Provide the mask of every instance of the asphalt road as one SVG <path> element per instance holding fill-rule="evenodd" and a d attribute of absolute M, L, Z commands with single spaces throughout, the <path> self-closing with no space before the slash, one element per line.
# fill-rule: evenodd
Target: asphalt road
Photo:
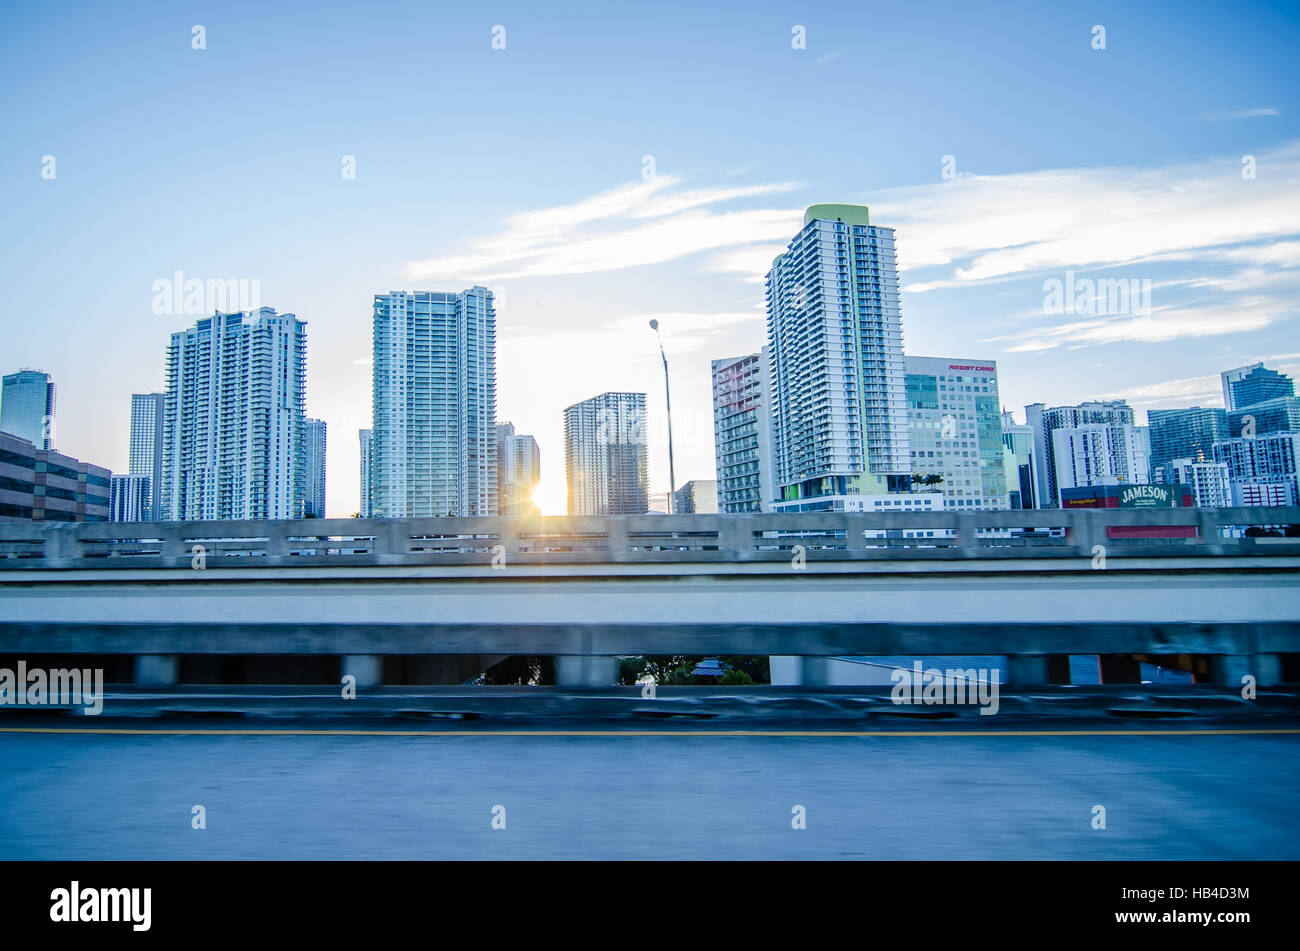
<path fill-rule="evenodd" d="M 706 736 L 685 732 L 673 735 L 572 736 L 394 735 L 321 736 L 0 734 L 0 858 L 50 859 L 511 858 L 857 858 L 890 859 L 935 858 L 1300 858 L 1300 735 L 888 736 L 854 737 Z M 194 805 L 206 807 L 206 830 L 191 829 Z M 1105 806 L 1106 829 L 1092 829 L 1095 805 Z M 792 829 L 795 805 L 806 810 L 806 829 Z M 493 809 L 505 806 L 505 829 L 493 829 Z"/>

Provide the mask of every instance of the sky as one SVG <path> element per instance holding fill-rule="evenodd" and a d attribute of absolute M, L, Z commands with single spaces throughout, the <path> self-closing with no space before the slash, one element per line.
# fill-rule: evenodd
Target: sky
<path fill-rule="evenodd" d="M 358 510 L 358 428 L 370 425 L 372 296 L 394 289 L 458 291 L 479 283 L 497 292 L 498 419 L 536 436 L 543 456 L 542 512 L 564 513 L 563 408 L 609 389 L 646 391 L 651 492 L 669 481 L 662 369 L 649 319 L 658 318 L 671 368 L 676 482 L 714 477 L 709 361 L 756 351 L 764 344 L 763 275 L 816 202 L 866 203 L 873 223 L 896 228 L 906 352 L 998 361 L 1001 403 L 1023 421 L 1023 405 L 1126 397 L 1137 409 L 1220 404 L 1219 371 L 1255 361 L 1300 373 L 1300 5 L 1279 3 L 782 3 L 494 4 L 456 10 L 426 2 L 223 3 L 5 4 L 0 12 L 0 281 L 0 373 L 28 366 L 52 373 L 58 388 L 56 448 L 91 462 L 126 471 L 131 393 L 162 389 L 166 342 L 197 315 L 155 312 L 157 280 L 256 280 L 261 302 L 308 322 L 307 413 L 328 423 L 327 514 L 343 518 Z M 1131 302 L 1051 291 L 1097 279 L 1136 282 Z"/>

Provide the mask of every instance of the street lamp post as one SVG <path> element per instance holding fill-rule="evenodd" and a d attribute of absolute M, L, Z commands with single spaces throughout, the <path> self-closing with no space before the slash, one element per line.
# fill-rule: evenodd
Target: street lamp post
<path fill-rule="evenodd" d="M 671 400 L 669 382 L 668 364 L 663 347 L 657 319 L 651 319 L 648 324 L 655 331 L 658 342 L 664 369 L 666 402 L 668 418 L 668 431 L 670 480 L 667 501 L 668 515 L 673 514 L 674 508 L 675 478 L 673 455 L 673 443 L 671 417 Z"/>

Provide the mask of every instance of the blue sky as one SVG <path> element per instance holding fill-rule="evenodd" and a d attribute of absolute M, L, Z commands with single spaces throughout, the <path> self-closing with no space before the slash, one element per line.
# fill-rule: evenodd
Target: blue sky
<path fill-rule="evenodd" d="M 6 5 L 0 16 L 1 273 L 8 296 L 0 322 L 0 372 L 30 365 L 53 373 L 59 386 L 58 448 L 120 471 L 126 467 L 130 393 L 161 387 L 166 339 L 194 317 L 153 313 L 153 281 L 170 276 L 260 280 L 261 302 L 308 321 L 308 412 L 329 423 L 329 514 L 356 511 L 356 428 L 369 424 L 371 296 L 397 288 L 457 290 L 476 282 L 499 289 L 498 416 L 540 439 L 546 511 L 563 508 L 562 408 L 609 388 L 649 392 L 652 490 L 667 485 L 659 358 L 646 320 L 659 317 L 673 368 L 677 481 L 713 477 L 708 361 L 758 349 L 763 337 L 761 274 L 813 202 L 866 202 L 876 223 L 897 228 L 907 352 L 997 359 L 1004 406 L 1127 395 L 1138 409 L 1217 402 L 1218 370 L 1259 359 L 1300 372 L 1300 84 L 1296 78 L 1300 15 L 1294 4 L 823 4 L 500 4 L 459 11 L 423 3 L 220 3 Z M 1078 277 L 1151 281 L 1150 316 L 1045 313 L 1044 281 Z M 341 176 L 342 156 L 355 156 L 356 179 Z M 206 49 L 192 49 L 192 26 L 204 26 Z M 805 28 L 806 49 L 792 48 L 793 27 Z M 492 49 L 494 26 L 505 27 L 505 49 Z M 1092 48 L 1096 25 L 1105 26 L 1106 49 Z M 45 155 L 55 157 L 55 177 L 41 177 Z M 1254 178 L 1243 178 L 1243 156 L 1254 156 Z"/>

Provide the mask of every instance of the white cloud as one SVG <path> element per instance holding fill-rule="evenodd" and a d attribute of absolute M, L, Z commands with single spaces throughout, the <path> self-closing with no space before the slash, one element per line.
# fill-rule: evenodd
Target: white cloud
<path fill-rule="evenodd" d="M 1126 400 L 1137 406 L 1161 404 L 1166 405 L 1173 402 L 1184 403 L 1188 405 L 1204 405 L 1211 406 L 1222 405 L 1221 377 L 1217 374 L 1169 380 L 1127 388 L 1109 393 L 1099 394 L 1090 398 L 1100 400 Z"/>
<path fill-rule="evenodd" d="M 792 182 L 740 186 L 681 189 L 681 179 L 667 174 L 620 186 L 571 204 L 524 212 L 509 219 L 501 232 L 470 241 L 468 252 L 407 263 L 404 273 L 413 280 L 454 278 L 482 282 L 530 276 L 590 274 L 665 262 L 702 251 L 737 247 L 790 236 L 801 212 L 793 209 L 720 210 L 713 206 L 793 191 L 803 186 Z"/>
<path fill-rule="evenodd" d="M 995 341 L 1018 340 L 1007 352 L 1034 352 L 1062 347 L 1075 348 L 1121 342 L 1165 342 L 1184 337 L 1205 337 L 1244 333 L 1266 327 L 1282 319 L 1296 314 L 1296 306 L 1291 299 L 1259 295 L 1203 305 L 1171 305 L 1153 308 L 1148 316 L 1114 315 L 1071 319 L 1067 316 L 1058 319 L 1065 322 L 1044 325 L 1006 336 L 990 338 Z"/>
<path fill-rule="evenodd" d="M 948 287 L 1048 271 L 1122 265 L 1247 243 L 1271 242 L 1300 233 L 1300 142 L 1257 155 L 1258 178 L 1242 180 L 1238 157 L 1156 168 L 1113 167 L 1049 170 L 996 176 L 972 175 L 952 181 L 887 190 L 867 196 L 873 220 L 899 229 L 899 268 L 948 267 L 950 275 L 925 281 L 926 288 Z"/>
<path fill-rule="evenodd" d="M 1202 113 L 1198 116 L 1199 120 L 1212 122 L 1279 115 L 1279 111 L 1275 108 L 1269 107 L 1261 107 L 1241 110 L 1211 111 Z"/>
<path fill-rule="evenodd" d="M 1164 408 L 1173 403 L 1185 405 L 1223 406 L 1221 374 L 1210 374 L 1162 381 L 1095 395 L 1090 399 L 1107 400 L 1125 399 L 1137 406 L 1152 406 L 1158 404 Z M 1262 355 L 1233 361 L 1232 365 L 1247 365 L 1259 362 L 1283 372 L 1295 372 L 1297 365 L 1287 362 L 1300 358 L 1300 353 Z"/>

